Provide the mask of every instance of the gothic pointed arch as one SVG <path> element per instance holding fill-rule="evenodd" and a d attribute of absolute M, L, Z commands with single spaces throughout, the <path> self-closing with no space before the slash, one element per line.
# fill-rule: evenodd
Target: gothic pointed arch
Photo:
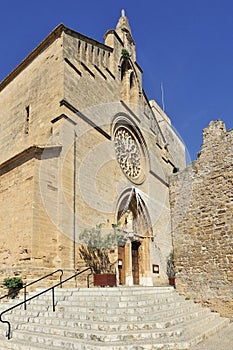
<path fill-rule="evenodd" d="M 142 198 L 138 189 L 133 187 L 125 190 L 121 195 L 118 201 L 117 206 L 117 220 L 125 231 L 130 233 L 134 239 L 139 239 L 152 236 L 152 226 L 148 210 L 145 203 Z"/>
<path fill-rule="evenodd" d="M 120 62 L 121 76 L 121 99 L 126 102 L 131 103 L 137 104 L 139 101 L 139 93 L 140 91 L 139 84 L 136 71 L 131 61 L 130 57 L 122 57 Z"/>

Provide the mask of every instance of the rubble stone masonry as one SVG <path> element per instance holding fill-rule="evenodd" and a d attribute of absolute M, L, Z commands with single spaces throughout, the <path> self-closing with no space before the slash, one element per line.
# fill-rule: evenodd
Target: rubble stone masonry
<path fill-rule="evenodd" d="M 233 316 L 233 130 L 227 131 L 222 121 L 211 122 L 203 132 L 203 145 L 196 161 L 191 164 L 183 171 L 173 175 L 170 181 L 170 197 L 174 251 L 176 274 L 176 284 L 178 292 L 207 304 L 224 315 Z"/>

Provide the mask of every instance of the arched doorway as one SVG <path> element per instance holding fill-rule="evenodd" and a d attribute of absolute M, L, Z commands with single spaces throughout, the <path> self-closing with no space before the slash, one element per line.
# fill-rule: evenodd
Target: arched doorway
<path fill-rule="evenodd" d="M 133 188 L 123 194 L 119 202 L 117 219 L 124 232 L 125 238 L 125 243 L 120 247 L 118 247 L 118 261 L 119 283 L 123 285 L 140 285 L 145 277 L 150 274 L 150 259 L 149 242 L 152 232 L 148 211 L 137 189 Z"/>

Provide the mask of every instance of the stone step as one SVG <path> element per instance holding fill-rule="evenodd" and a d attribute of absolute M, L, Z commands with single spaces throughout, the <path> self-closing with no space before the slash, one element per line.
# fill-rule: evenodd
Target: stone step
<path fill-rule="evenodd" d="M 180 336 L 179 339 L 166 339 L 162 338 L 156 339 L 151 339 L 135 340 L 132 344 L 132 340 L 127 341 L 125 340 L 120 342 L 116 340 L 114 343 L 104 342 L 96 342 L 92 340 L 87 341 L 82 339 L 68 339 L 63 337 L 47 335 L 33 335 L 29 332 L 24 331 L 17 339 L 12 339 L 8 341 L 0 339 L 0 350 L 10 349 L 21 350 L 34 350 L 41 349 L 45 350 L 66 349 L 95 350 L 162 350 L 189 350 L 191 346 L 197 344 L 208 336 L 218 331 L 222 328 L 227 326 L 224 318 L 221 324 L 215 320 L 209 323 L 210 331 L 207 332 L 203 329 L 197 331 L 193 326 L 188 329 L 189 332 L 184 336 Z M 16 331 L 20 334 L 22 331 Z"/>
<path fill-rule="evenodd" d="M 23 317 L 25 318 L 14 319 L 14 324 L 12 324 L 12 329 L 16 329 L 16 326 L 19 330 L 22 324 L 30 324 L 46 326 L 57 327 L 77 328 L 83 330 L 99 330 L 107 332 L 118 331 L 126 331 L 134 329 L 136 330 L 151 329 L 163 329 L 189 321 L 197 317 L 203 317 L 204 315 L 199 313 L 198 316 L 196 312 L 188 314 L 185 313 L 179 316 L 165 319 L 162 320 L 159 318 L 152 320 L 147 320 L 143 319 L 137 320 L 128 320 L 121 321 L 117 320 L 114 322 L 108 320 L 104 321 L 97 321 L 90 320 L 86 321 L 68 320 L 53 318 L 43 318 L 41 317 L 33 318 Z"/>
<path fill-rule="evenodd" d="M 112 322 L 116 322 L 116 320 L 124 321 L 125 320 L 130 320 L 134 321 L 143 319 L 152 320 L 163 318 L 170 317 L 184 313 L 189 314 L 187 313 L 199 312 L 204 313 L 211 312 L 206 308 L 202 308 L 197 305 L 193 303 L 175 303 L 171 305 L 169 304 L 164 304 L 163 307 L 156 308 L 156 313 L 151 312 L 152 308 L 149 312 L 143 314 L 137 310 L 133 313 L 124 313 L 112 312 L 110 313 L 105 310 L 107 312 L 102 312 L 98 309 L 93 312 L 90 312 L 90 308 L 91 307 L 87 308 L 87 312 L 81 312 L 81 308 L 64 308 L 58 306 L 56 310 L 61 312 L 44 311 L 39 311 L 27 310 L 27 315 L 33 317 L 37 317 L 39 316 L 49 318 L 51 317 L 59 320 L 60 318 L 65 319 L 69 319 L 74 318 L 77 320 L 105 321 Z M 16 310 L 11 314 L 5 316 L 9 318 L 14 314 L 14 318 L 18 316 L 23 318 L 25 315 L 25 310 Z"/>
<path fill-rule="evenodd" d="M 46 313 L 46 315 L 42 313 L 36 313 L 32 316 L 22 310 L 22 314 L 6 315 L 5 320 L 9 320 L 12 324 L 12 329 L 15 329 L 19 324 L 28 323 L 34 323 L 38 324 L 59 326 L 74 327 L 78 326 L 85 329 L 99 329 L 99 327 L 105 327 L 109 329 L 117 329 L 117 327 L 126 329 L 131 328 L 133 322 L 135 329 L 150 328 L 152 327 L 157 328 L 166 328 L 172 325 L 178 324 L 198 317 L 203 316 L 210 312 L 209 310 L 202 308 L 189 308 L 191 309 L 170 310 L 170 313 L 147 314 L 141 315 L 123 315 L 119 316 L 115 315 L 100 315 L 100 317 L 94 314 L 93 315 L 87 314 L 81 316 L 80 314 L 67 314 L 62 316 L 61 318 L 60 313 Z"/>
<path fill-rule="evenodd" d="M 19 324 L 16 330 L 23 330 L 32 332 L 34 334 L 41 333 L 54 335 L 55 334 L 59 336 L 91 340 L 95 339 L 102 342 L 105 341 L 126 341 L 128 338 L 134 340 L 152 338 L 154 339 L 162 337 L 181 336 L 183 332 L 183 328 L 184 323 L 179 324 L 175 324 L 176 328 L 172 323 L 168 324 L 154 323 L 146 324 L 142 322 L 138 323 L 129 323 L 114 325 L 110 326 L 107 322 L 105 323 L 96 324 L 96 329 L 92 324 L 86 325 L 78 322 L 70 325 L 46 325 L 38 323 L 33 323 L 32 322 Z M 218 315 L 211 313 L 207 315 L 193 319 L 186 320 L 186 324 L 190 329 L 190 323 L 192 329 L 197 325 L 200 330 L 211 322 L 215 320 Z"/>
<path fill-rule="evenodd" d="M 184 340 L 189 342 L 190 347 L 195 345 L 214 334 L 227 327 L 229 327 L 230 323 L 230 320 L 219 316 L 218 318 L 215 318 L 210 322 L 205 325 L 197 321 L 193 323 L 192 322 L 192 327 L 190 327 L 186 324 L 185 326 L 184 324 Z M 221 349 L 217 349 L 215 350 L 219 350 Z M 220 350 L 224 350 L 226 349 L 222 349 Z"/>
<path fill-rule="evenodd" d="M 161 296 L 158 295 L 154 296 L 142 295 L 134 296 L 130 297 L 130 301 L 128 296 L 112 297 L 98 296 L 84 297 L 80 295 L 65 296 L 59 295 L 55 296 L 55 301 L 59 302 L 63 301 L 65 304 L 65 302 L 73 304 L 87 303 L 91 302 L 96 305 L 99 306 L 109 304 L 114 305 L 126 303 L 129 304 L 130 302 L 133 304 L 139 303 L 144 304 L 150 304 L 163 302 L 167 302 L 175 300 L 183 300 L 183 296 L 175 296 L 174 294 L 164 295 L 161 294 Z M 27 301 L 27 305 L 32 304 L 35 300 L 42 304 L 52 300 L 52 294 L 49 295 L 37 297 L 32 300 Z"/>
<path fill-rule="evenodd" d="M 154 287 L 138 287 L 140 288 L 135 287 L 135 290 L 128 287 L 130 289 L 124 288 L 78 288 L 70 289 L 56 288 L 54 289 L 55 297 L 64 300 L 71 298 L 76 298 L 81 295 L 82 299 L 94 299 L 98 296 L 103 298 L 108 301 L 118 300 L 122 301 L 127 300 L 129 295 L 130 295 L 132 299 L 143 300 L 145 295 L 149 296 L 156 299 L 159 295 L 160 296 L 174 295 L 174 287 L 159 287 L 155 289 Z M 20 296 L 13 300 L 6 300 L 0 303 L 0 310 L 6 304 L 10 305 L 23 301 L 23 293 Z M 52 293 L 51 290 L 46 293 L 39 296 L 40 299 L 47 299 L 51 298 Z M 37 289 L 36 291 L 31 293 L 27 293 L 27 298 L 33 296 L 45 290 L 43 289 Z M 90 295 L 90 290 L 91 292 L 91 298 Z"/>
<path fill-rule="evenodd" d="M 132 344 L 132 342 L 128 343 L 124 342 L 115 342 L 114 344 L 106 343 L 97 344 L 96 342 L 92 340 L 87 343 L 85 340 L 73 340 L 67 339 L 51 336 L 47 336 L 46 340 L 35 337 L 32 339 L 35 341 L 29 344 L 27 340 L 21 340 L 21 339 L 5 341 L 1 342 L 0 346 L 0 350 L 12 349 L 15 350 L 39 350 L 37 349 L 46 350 L 57 350 L 62 349 L 71 350 L 143 350 L 157 350 L 161 349 L 166 350 L 189 350 L 188 343 L 176 342 L 171 341 L 166 343 L 163 339 L 156 343 L 151 341 L 148 344 L 145 340 L 136 342 Z M 40 339 L 42 341 L 39 343 Z"/>
<path fill-rule="evenodd" d="M 128 294 L 117 294 L 95 293 L 90 295 L 86 294 L 84 295 L 78 292 L 77 293 L 73 292 L 73 293 L 66 294 L 62 292 L 57 293 L 56 291 L 54 294 L 57 301 L 64 300 L 68 300 L 72 301 L 73 300 L 77 301 L 80 300 L 88 302 L 89 300 L 94 301 L 96 300 L 108 302 L 120 302 L 129 301 L 129 295 L 131 300 L 135 302 L 136 301 L 145 301 L 145 296 L 148 301 L 154 301 L 162 299 L 163 300 L 177 298 L 183 298 L 179 296 L 174 292 L 162 293 L 153 293 L 147 294 L 149 293 L 131 294 L 133 295 Z M 38 297 L 34 299 L 44 300 L 51 300 L 52 296 L 52 292 L 50 291 L 45 294 L 43 294 Z M 22 298 L 19 299 L 22 300 Z"/>
<path fill-rule="evenodd" d="M 96 294 L 102 293 L 109 294 L 107 293 L 113 294 L 111 293 L 120 294 L 126 294 L 131 295 L 141 293 L 143 290 L 143 293 L 151 292 L 155 293 L 166 292 L 174 291 L 174 287 L 170 286 L 160 286 L 156 287 L 152 286 L 119 286 L 117 287 L 104 287 L 106 288 L 98 287 L 93 287 L 89 288 L 85 287 L 67 288 L 61 287 L 63 288 L 57 287 L 54 289 L 58 292 L 64 293 L 63 292 L 63 290 L 66 294 L 68 293 L 72 293 L 74 292 L 86 294 L 86 292 L 89 296 L 91 290 L 91 294 L 98 293 Z M 43 288 L 37 288 L 36 291 L 41 291 L 46 290 Z"/>
<path fill-rule="evenodd" d="M 66 300 L 72 301 L 74 300 L 76 301 L 81 300 L 86 302 L 99 300 L 101 302 L 105 301 L 106 302 L 120 302 L 129 301 L 129 294 L 130 296 L 130 300 L 134 301 L 141 301 L 145 302 L 145 295 L 148 302 L 152 302 L 158 300 L 171 300 L 174 298 L 178 299 L 183 297 L 177 295 L 174 291 L 174 289 L 167 292 L 163 292 L 159 293 L 157 292 L 145 293 L 141 291 L 140 293 L 134 293 L 130 294 L 129 292 L 123 294 L 119 289 L 119 293 L 116 293 L 116 291 L 110 293 L 108 290 L 106 292 L 97 290 L 88 289 L 84 294 L 77 290 L 73 290 L 72 292 L 61 289 L 55 289 L 55 298 L 57 301 Z M 53 292 L 49 291 L 39 296 L 28 302 L 28 304 L 38 300 L 42 303 L 52 299 L 52 293 Z M 10 304 L 18 303 L 23 301 L 23 296 L 19 296 L 21 297 L 16 299 Z M 37 293 L 31 293 L 27 295 L 28 300 L 32 296 L 36 296 Z M 4 308 L 4 304 L 0 304 L 0 308 Z M 92 291 L 90 296 L 90 290 Z"/>
<path fill-rule="evenodd" d="M 55 292 L 56 312 L 52 312 L 51 301 L 51 295 L 42 295 L 29 302 L 26 312 L 22 307 L 13 310 L 2 317 L 12 322 L 13 339 L 9 341 L 3 337 L 7 329 L 7 324 L 0 324 L 0 350 L 5 349 L 31 349 L 81 349 L 85 350 L 96 349 L 125 350 L 154 349 L 173 350 L 177 349 L 188 350 L 191 345 L 195 344 L 219 329 L 227 326 L 228 320 L 220 318 L 218 314 L 212 312 L 206 308 L 202 308 L 197 304 L 178 295 L 173 288 L 167 287 L 160 289 L 149 287 L 121 288 L 59 289 Z M 22 301 L 22 295 L 18 300 L 11 303 Z M 28 297 L 32 296 L 31 292 Z"/>
<path fill-rule="evenodd" d="M 155 316 L 163 318 L 171 317 L 181 313 L 197 312 L 202 310 L 195 305 L 182 303 L 177 303 L 169 304 L 158 307 L 154 306 L 149 308 L 145 307 L 129 308 L 98 308 L 98 309 L 90 307 L 70 307 L 56 306 L 56 317 L 66 319 L 75 318 L 78 320 L 85 320 L 105 321 L 107 318 L 110 322 L 111 319 L 115 320 L 117 316 L 121 320 L 125 319 L 134 320 L 140 320 L 143 316 L 147 319 L 151 320 L 155 319 Z M 36 317 L 41 316 L 47 317 L 53 314 L 52 308 L 47 306 L 42 307 L 38 305 L 34 305 L 31 310 L 29 307 L 26 311 L 22 309 L 16 309 L 10 312 L 3 315 L 3 319 L 13 319 L 16 317 L 24 317 L 26 312 L 28 317 Z M 203 309 L 207 312 L 208 309 Z"/>
<path fill-rule="evenodd" d="M 77 300 L 72 299 L 70 300 L 56 300 L 55 303 L 58 307 L 60 305 L 66 307 L 86 308 L 91 306 L 92 308 L 101 309 L 106 308 L 113 309 L 118 308 L 116 309 L 127 308 L 134 308 L 141 307 L 150 308 L 158 305 L 171 303 L 176 302 L 182 302 L 183 300 L 182 298 L 178 299 L 170 298 L 161 298 L 156 300 L 136 300 L 120 301 L 112 300 L 114 301 L 98 300 L 89 300 L 87 301 L 79 299 Z M 29 309 L 35 305 L 40 306 L 49 305 L 53 304 L 51 300 L 42 300 L 34 301 L 27 303 L 27 309 Z"/>
<path fill-rule="evenodd" d="M 54 289 L 55 295 L 67 295 L 65 296 L 79 295 L 83 297 L 90 297 L 90 294 L 95 297 L 97 296 L 101 296 L 113 298 L 124 296 L 132 296 L 130 297 L 145 295 L 155 295 L 174 294 L 174 288 L 172 287 L 127 287 L 101 288 L 75 288 L 71 289 L 57 288 Z M 28 294 L 35 295 L 45 290 L 38 287 L 35 292 Z M 51 294 L 51 290 L 47 292 Z M 42 294 L 43 297 L 47 294 Z"/>
<path fill-rule="evenodd" d="M 91 298 L 94 300 L 106 300 L 110 302 L 115 301 L 113 300 L 120 301 L 129 300 L 129 296 L 133 300 L 145 300 L 145 298 L 154 300 L 168 298 L 180 298 L 183 296 L 178 295 L 174 289 L 166 292 L 152 292 L 154 291 L 148 292 L 144 292 L 142 289 L 140 293 L 122 293 L 120 290 L 119 293 L 107 291 L 104 292 L 104 287 L 102 291 L 95 290 L 93 294 L 90 288 L 91 292 L 88 294 L 87 292 L 83 293 L 78 291 L 74 291 L 68 295 L 64 292 L 64 293 L 60 290 L 55 291 L 55 297 L 60 298 L 65 297 L 66 298 L 78 300 L 79 298 L 87 301 Z M 49 292 L 41 295 L 42 298 L 47 298 L 53 293 Z"/>
<path fill-rule="evenodd" d="M 186 301 L 181 304 L 172 304 L 172 309 L 170 304 L 164 305 L 165 308 L 160 310 L 155 313 L 149 312 L 143 314 L 137 310 L 131 310 L 131 313 L 118 313 L 116 310 L 110 314 L 108 310 L 104 309 L 105 312 L 100 313 L 100 310 L 94 310 L 94 312 L 89 312 L 90 308 L 85 309 L 85 313 L 81 313 L 79 308 L 76 312 L 73 308 L 68 312 L 67 308 L 62 308 L 57 311 L 65 311 L 65 313 L 61 312 L 55 313 L 48 311 L 42 312 L 40 307 L 36 306 L 37 311 L 29 309 L 25 312 L 22 308 L 19 310 L 15 309 L 13 313 L 4 315 L 4 319 L 8 320 L 17 324 L 18 323 L 33 322 L 50 324 L 54 322 L 57 324 L 65 324 L 73 319 L 77 322 L 87 323 L 91 322 L 94 324 L 104 322 L 113 323 L 115 328 L 118 323 L 129 322 L 140 322 L 143 320 L 144 324 L 150 322 L 154 323 L 157 322 L 158 327 L 164 327 L 165 324 L 175 324 L 204 314 L 210 312 L 208 309 L 201 308 L 196 304 Z M 164 322 L 158 322 L 162 320 Z"/>
<path fill-rule="evenodd" d="M 74 327 L 85 330 L 99 330 L 107 332 L 118 331 L 128 331 L 133 330 L 143 331 L 141 330 L 166 329 L 175 325 L 179 326 L 184 323 L 200 317 L 204 318 L 204 314 L 197 314 L 196 312 L 189 314 L 183 314 L 177 317 L 167 318 L 147 321 L 144 319 L 140 321 L 132 322 L 128 320 L 124 322 L 117 322 L 113 323 L 105 322 L 95 322 L 91 321 L 87 322 L 81 321 L 83 322 L 75 322 Z M 209 314 L 210 315 L 205 315 L 208 323 L 208 320 L 217 317 Z"/>
<path fill-rule="evenodd" d="M 83 329 L 78 328 L 80 327 L 70 328 L 58 326 L 55 327 L 46 325 L 46 326 L 38 324 L 23 324 L 18 327 L 19 330 L 24 330 L 31 333 L 35 335 L 42 334 L 47 335 L 55 335 L 59 337 L 71 338 L 76 339 L 82 339 L 87 341 L 91 340 L 95 340 L 99 342 L 104 342 L 127 341 L 131 340 L 133 342 L 142 339 L 155 339 L 162 338 L 179 337 L 182 333 L 182 328 L 175 327 L 171 327 L 164 329 L 141 329 L 139 332 L 139 329 L 128 329 L 127 331 L 124 329 L 113 329 L 106 332 L 105 330 Z M 15 331 L 13 331 L 13 337 L 18 337 L 18 333 Z"/>
<path fill-rule="evenodd" d="M 169 303 L 174 301 L 183 300 L 183 298 L 175 294 L 170 292 L 165 294 L 158 294 L 154 293 L 149 297 L 145 298 L 144 292 L 138 295 L 132 295 L 129 300 L 128 295 L 116 295 L 104 296 L 105 293 L 97 294 L 98 290 L 91 296 L 83 296 L 76 292 L 69 292 L 69 295 L 66 295 L 66 291 L 60 290 L 58 291 L 60 292 L 55 294 L 55 300 L 56 304 L 60 304 L 62 300 L 63 305 L 73 306 L 74 305 L 81 306 L 86 305 L 92 305 L 98 307 L 128 307 L 149 306 L 159 304 Z M 51 305 L 52 299 L 52 293 L 47 293 L 49 294 L 42 295 L 28 302 L 27 303 L 27 307 L 35 305 Z M 4 303 L 3 307 L 1 304 L 0 309 L 3 310 L 6 306 Z M 21 297 L 16 303 L 22 302 L 23 298 Z"/>

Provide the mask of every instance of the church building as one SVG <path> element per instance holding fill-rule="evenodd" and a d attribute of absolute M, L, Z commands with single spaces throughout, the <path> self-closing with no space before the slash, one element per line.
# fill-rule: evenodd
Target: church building
<path fill-rule="evenodd" d="M 0 223 L 0 279 L 10 275 L 21 275 L 24 280 L 31 281 L 61 267 L 68 276 L 86 266 L 79 256 L 80 234 L 83 230 L 102 224 L 104 229 L 109 230 L 116 224 L 122 227 L 126 239 L 115 251 L 116 260 L 115 267 L 118 278 L 117 284 L 128 285 L 158 286 L 168 284 L 167 270 L 167 259 L 172 250 L 171 222 L 169 198 L 169 176 L 185 168 L 185 146 L 174 130 L 169 118 L 154 100 L 149 101 L 142 85 L 143 71 L 137 61 L 135 44 L 127 17 L 123 10 L 115 29 L 107 30 L 103 44 L 60 24 L 0 83 L 0 149 Z"/>

